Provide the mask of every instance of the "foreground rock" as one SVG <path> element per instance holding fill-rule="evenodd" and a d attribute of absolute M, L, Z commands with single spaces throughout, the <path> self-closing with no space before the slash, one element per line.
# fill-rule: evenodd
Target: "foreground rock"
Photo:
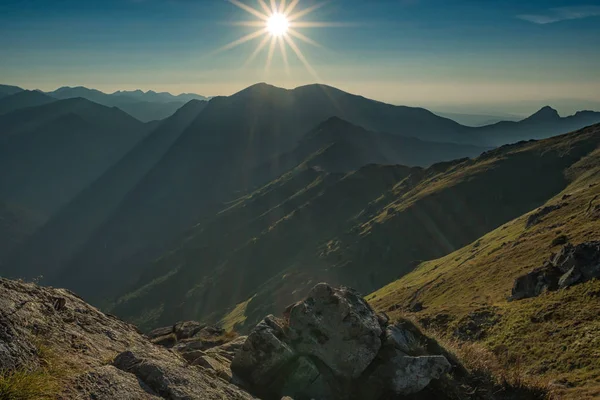
<path fill-rule="evenodd" d="M 409 395 L 423 390 L 432 380 L 440 378 L 452 368 L 445 355 L 428 355 L 420 344 L 426 342 L 426 338 L 411 324 L 406 321 L 393 326 L 388 325 L 388 317 L 376 314 L 357 292 L 348 288 L 333 288 L 326 284 L 319 284 L 312 289 L 307 298 L 289 308 L 288 319 L 281 320 L 269 315 L 254 329 L 236 355 L 231 366 L 234 376 L 259 396 L 268 399 L 278 399 L 285 395 L 297 399 L 378 399 L 391 395 Z"/>
<path fill-rule="evenodd" d="M 541 267 L 536 269 L 531 272 L 516 279 L 512 291 L 511 300 L 517 300 L 528 298 L 535 297 L 547 291 L 554 291 L 562 289 L 600 277 L 600 241 L 582 243 L 576 246 L 569 244 L 565 245 L 560 251 Z"/>
<path fill-rule="evenodd" d="M 152 343 L 133 326 L 99 311 L 65 289 L 43 288 L 33 284 L 0 279 L 0 383 L 17 371 L 21 373 L 26 384 L 31 381 L 30 386 L 3 386 L 0 397 L 10 399 L 28 398 L 113 400 L 132 399 L 253 399 L 251 395 L 219 376 L 218 372 L 211 368 L 190 365 L 177 353 Z M 24 396 L 23 390 L 29 390 Z"/>

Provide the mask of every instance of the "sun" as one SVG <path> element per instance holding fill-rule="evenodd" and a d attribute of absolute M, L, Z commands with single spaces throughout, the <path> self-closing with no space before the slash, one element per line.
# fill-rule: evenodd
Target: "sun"
<path fill-rule="evenodd" d="M 318 28 L 334 26 L 342 26 L 343 24 L 327 22 L 307 21 L 305 17 L 327 4 L 327 0 L 320 3 L 315 3 L 302 9 L 301 4 L 304 0 L 256 0 L 256 8 L 247 4 L 250 0 L 227 0 L 257 19 L 236 22 L 232 25 L 253 27 L 258 29 L 218 49 L 217 52 L 228 50 L 250 41 L 262 38 L 244 65 L 249 65 L 263 49 L 268 48 L 265 70 L 268 70 L 273 58 L 275 50 L 279 48 L 287 73 L 289 74 L 288 52 L 289 48 L 312 75 L 318 80 L 318 76 L 297 44 L 295 38 L 316 47 L 323 47 L 319 44 L 299 31 L 306 28 Z"/>
<path fill-rule="evenodd" d="M 287 18 L 284 14 L 278 12 L 274 12 L 269 18 L 266 24 L 268 30 L 271 35 L 276 37 L 280 37 L 287 33 L 289 28 L 290 24 Z"/>

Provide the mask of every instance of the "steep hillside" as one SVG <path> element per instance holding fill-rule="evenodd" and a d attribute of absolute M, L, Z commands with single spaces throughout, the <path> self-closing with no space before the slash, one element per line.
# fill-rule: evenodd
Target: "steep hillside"
<path fill-rule="evenodd" d="M 39 106 L 56 101 L 56 99 L 37 91 L 23 91 L 0 98 L 0 114 L 5 114 L 23 108 Z"/>
<path fill-rule="evenodd" d="M 71 199 L 80 191 L 103 173 L 141 139 L 148 132 L 145 125 L 119 110 L 105 107 L 83 99 L 71 99 L 18 110 L 0 117 L 0 198 L 46 216 L 50 215 Z"/>
<path fill-rule="evenodd" d="M 437 164 L 427 169 L 418 168 L 370 166 L 348 174 L 327 173 L 307 166 L 321 153 L 312 154 L 304 164 L 252 194 L 232 204 L 209 223 L 200 224 L 152 265 L 143 267 L 144 277 L 114 306 L 114 311 L 147 327 L 175 318 L 187 317 L 220 319 L 228 307 L 232 313 L 223 320 L 242 329 L 265 313 L 276 312 L 303 295 L 312 282 L 323 280 L 349 285 L 367 292 L 411 271 L 421 260 L 434 259 L 456 250 L 508 221 L 539 206 L 565 188 L 570 183 L 564 172 L 594 151 L 600 142 L 600 135 L 590 129 L 546 140 L 503 147 L 486 153 L 476 159 Z"/>
<path fill-rule="evenodd" d="M 31 238 L 12 255 L 11 260 L 14 269 L 18 269 L 30 276 L 43 275 L 50 280 L 56 279 L 56 275 L 63 265 L 67 265 L 85 243 L 113 214 L 121 202 L 138 183 L 159 161 L 190 123 L 205 108 L 206 102 L 192 100 L 171 117 L 161 122 L 152 132 L 133 147 L 130 151 L 66 205 L 55 215 Z M 123 273 L 120 279 L 127 282 Z M 77 268 L 85 270 L 85 265 Z"/>
<path fill-rule="evenodd" d="M 592 151 L 561 171 L 563 184 L 534 210 L 504 224 L 466 246 L 441 258 L 422 263 L 411 273 L 373 293 L 368 299 L 377 310 L 389 312 L 392 317 L 403 315 L 417 320 L 428 329 L 459 340 L 479 343 L 498 356 L 507 368 L 552 381 L 557 392 L 565 398 L 597 398 L 600 394 L 600 341 L 600 303 L 599 299 L 600 283 L 597 279 L 561 290 L 548 292 L 533 298 L 509 301 L 515 279 L 542 266 L 567 243 L 577 244 L 600 240 L 600 150 L 594 145 L 600 139 L 600 126 L 596 125 L 574 134 L 543 142 L 545 155 L 557 151 L 571 151 L 586 142 Z M 526 191 L 536 190 L 539 186 L 533 186 Z"/>

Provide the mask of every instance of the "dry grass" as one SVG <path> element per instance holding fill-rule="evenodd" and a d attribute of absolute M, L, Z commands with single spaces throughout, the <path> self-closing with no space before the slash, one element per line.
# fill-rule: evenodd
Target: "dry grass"
<path fill-rule="evenodd" d="M 56 399 L 61 391 L 63 381 L 67 375 L 69 370 L 59 356 L 46 345 L 38 343 L 37 348 L 39 361 L 39 365 L 31 368 L 21 368 L 17 370 L 8 370 L 0 371 L 0 400 L 35 400 Z"/>

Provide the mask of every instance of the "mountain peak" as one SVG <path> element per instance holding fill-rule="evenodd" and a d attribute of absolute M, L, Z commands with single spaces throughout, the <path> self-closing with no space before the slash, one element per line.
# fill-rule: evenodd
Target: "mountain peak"
<path fill-rule="evenodd" d="M 560 117 L 557 110 L 549 106 L 545 106 L 540 109 L 540 110 L 533 114 L 525 120 L 533 120 L 537 121 L 542 120 L 553 120 L 560 119 Z"/>

